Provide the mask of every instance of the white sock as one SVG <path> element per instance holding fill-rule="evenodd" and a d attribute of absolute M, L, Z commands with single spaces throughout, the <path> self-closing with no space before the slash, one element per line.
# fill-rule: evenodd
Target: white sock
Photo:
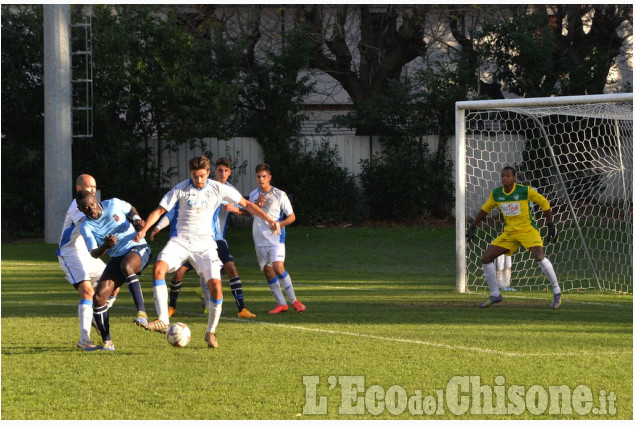
<path fill-rule="evenodd" d="M 493 263 L 484 264 L 482 265 L 484 276 L 490 290 L 491 296 L 500 296 L 500 292 L 498 282 L 496 278 L 496 265 L 492 262 Z"/>
<path fill-rule="evenodd" d="M 278 279 L 282 288 L 284 288 L 285 292 L 290 303 L 296 302 L 296 298 L 291 279 L 288 273 L 285 271 L 282 276 L 278 276 Z"/>
<path fill-rule="evenodd" d="M 168 310 L 168 289 L 165 280 L 153 280 L 153 290 L 155 306 L 157 313 L 158 317 L 163 323 L 168 324 L 170 323 L 169 319 Z"/>
<path fill-rule="evenodd" d="M 111 295 L 107 301 L 108 308 L 110 309 L 116 300 L 116 297 Z"/>
<path fill-rule="evenodd" d="M 223 299 L 218 300 L 211 299 L 208 305 L 209 311 L 207 332 L 215 332 L 217 326 L 219 322 L 222 310 Z"/>
<path fill-rule="evenodd" d="M 551 263 L 545 256 L 542 261 L 539 262 L 539 264 L 544 274 L 545 274 L 552 285 L 554 294 L 558 294 L 561 293 L 561 289 L 559 286 L 557 278 L 555 272 Z"/>
<path fill-rule="evenodd" d="M 205 281 L 204 277 L 200 276 L 200 284 L 205 301 L 205 305 L 209 305 L 210 299 L 210 295 L 209 288 L 207 284 L 207 281 Z"/>
<path fill-rule="evenodd" d="M 93 304 L 92 300 L 88 299 L 81 299 L 78 305 L 78 310 L 80 333 L 80 339 L 85 340 L 90 339 L 90 333 L 92 325 L 93 313 Z"/>
<path fill-rule="evenodd" d="M 284 296 L 282 293 L 280 283 L 277 277 L 274 277 L 272 280 L 268 281 L 270 291 L 272 294 L 275 300 L 277 305 L 285 305 L 286 303 Z"/>

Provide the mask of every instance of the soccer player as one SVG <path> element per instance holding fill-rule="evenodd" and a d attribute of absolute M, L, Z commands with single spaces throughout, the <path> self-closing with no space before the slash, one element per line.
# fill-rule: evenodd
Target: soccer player
<path fill-rule="evenodd" d="M 267 221 L 254 216 L 252 231 L 256 253 L 259 265 L 267 280 L 271 292 L 276 302 L 276 307 L 268 313 L 275 314 L 288 311 L 288 306 L 282 293 L 281 286 L 285 289 L 286 294 L 293 307 L 299 312 L 305 311 L 306 307 L 296 298 L 291 279 L 284 265 L 286 254 L 285 243 L 286 227 L 295 221 L 295 216 L 289 198 L 285 192 L 271 185 L 272 175 L 268 164 L 263 163 L 256 166 L 255 171 L 255 177 L 258 188 L 252 191 L 249 200 L 262 208 L 267 214 L 269 220 L 279 222 L 281 229 L 280 235 L 267 232 Z"/>
<path fill-rule="evenodd" d="M 551 262 L 545 257 L 542 239 L 531 213 L 528 203 L 533 202 L 541 207 L 546 220 L 548 228 L 547 241 L 556 242 L 558 233 L 552 218 L 551 209 L 548 200 L 530 187 L 516 183 L 516 172 L 514 168 L 509 166 L 503 168 L 501 172 L 501 182 L 503 186 L 495 188 L 490 194 L 488 199 L 477 214 L 472 224 L 466 232 L 467 242 L 471 241 L 474 236 L 477 225 L 497 206 L 500 210 L 506 223 L 503 233 L 496 238 L 488 247 L 482 257 L 481 261 L 485 279 L 490 290 L 490 295 L 486 300 L 479 304 L 480 307 L 488 307 L 503 300 L 496 277 L 496 267 L 493 261 L 502 254 L 513 254 L 522 246 L 530 252 L 534 260 L 538 263 L 552 285 L 553 289 L 553 301 L 551 307 L 556 310 L 561 304 L 561 289 Z"/>
<path fill-rule="evenodd" d="M 222 270 L 229 276 L 230 289 L 234 297 L 238 310 L 238 317 L 245 318 L 253 318 L 257 316 L 245 308 L 244 296 L 242 290 L 242 283 L 236 268 L 234 260 L 225 238 L 230 213 L 241 214 L 242 210 L 235 205 L 223 201 L 215 213 L 216 218 L 213 228 L 218 254 L 223 266 Z M 171 276 L 168 315 L 171 319 L 175 311 L 177 299 L 180 293 L 184 274 L 193 267 L 188 261 Z M 214 179 L 219 182 L 234 188 L 228 181 L 231 174 L 231 160 L 227 158 L 220 158 L 215 162 Z M 174 218 L 175 210 L 173 209 L 164 215 L 154 228 L 151 234 L 151 239 Z M 209 301 L 209 293 L 206 281 L 201 277 L 201 293 L 205 307 Z M 174 228 L 169 235 L 173 235 Z"/>
<path fill-rule="evenodd" d="M 98 203 L 93 194 L 88 191 L 79 191 L 76 197 L 78 207 L 86 216 L 80 226 L 80 230 L 92 257 L 99 258 L 107 252 L 110 258 L 98 282 L 93 301 L 93 315 L 102 338 L 103 343 L 100 349 L 114 351 L 115 348 L 111 338 L 107 300 L 114 290 L 126 282 L 131 293 L 137 309 L 137 316 L 136 323 L 143 327 L 147 327 L 147 316 L 138 276 L 147 265 L 150 259 L 151 251 L 145 240 L 135 241 L 136 229 L 144 225 L 143 221 L 134 207 L 125 201 L 115 198 Z"/>
<path fill-rule="evenodd" d="M 93 316 L 93 304 L 94 288 L 92 284 L 96 284 L 105 267 L 105 263 L 100 259 L 93 258 L 86 249 L 85 243 L 79 229 L 81 222 L 85 216 L 77 207 L 77 203 L 74 198 L 66 213 L 58 249 L 56 253 L 61 268 L 64 272 L 66 278 L 75 289 L 79 292 L 80 298 L 78 309 L 80 337 L 77 347 L 87 351 L 95 351 L 97 347 L 90 338 L 91 324 Z M 82 174 L 76 178 L 76 191 L 86 190 L 94 195 L 96 191 L 96 180 L 88 174 Z M 114 296 L 108 302 L 114 302 Z"/>
<path fill-rule="evenodd" d="M 244 199 L 236 189 L 209 179 L 211 163 L 206 156 L 193 157 L 189 162 L 190 178 L 178 184 L 163 197 L 156 209 L 151 212 L 143 227 L 137 233 L 136 240 L 143 238 L 151 226 L 166 212 L 176 207 L 177 211 L 175 228 L 177 233 L 171 237 L 157 258 L 153 272 L 153 286 L 156 310 L 159 317 L 148 325 L 148 330 L 166 333 L 169 324 L 168 307 L 168 294 L 165 278 L 166 274 L 181 266 L 185 261 L 189 261 L 199 274 L 205 278 L 210 292 L 208 326 L 205 338 L 209 348 L 218 348 L 216 330 L 220 317 L 223 299 L 220 276 L 221 264 L 211 230 L 215 220 L 214 215 L 222 201 L 237 204 L 256 216 L 268 222 L 271 232 L 280 233 L 280 224 L 269 219 L 262 210 L 252 203 Z"/>

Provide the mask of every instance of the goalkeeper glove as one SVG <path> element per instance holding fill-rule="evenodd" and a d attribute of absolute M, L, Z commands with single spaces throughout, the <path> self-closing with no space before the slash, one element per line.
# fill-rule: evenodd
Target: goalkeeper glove
<path fill-rule="evenodd" d="M 467 242 L 472 242 L 470 241 L 474 238 L 476 227 L 473 225 L 472 224 L 466 232 L 466 236 Z"/>
<path fill-rule="evenodd" d="M 548 228 L 547 236 L 546 240 L 549 242 L 556 242 L 558 236 L 558 232 L 553 222 L 547 224 Z"/>

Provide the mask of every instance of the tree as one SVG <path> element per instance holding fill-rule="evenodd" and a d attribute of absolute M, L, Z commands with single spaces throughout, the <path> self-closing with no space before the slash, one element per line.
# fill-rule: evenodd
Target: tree
<path fill-rule="evenodd" d="M 42 234 L 44 226 L 44 169 L 43 165 L 44 137 L 43 30 L 43 9 L 41 5 L 2 5 L 2 147 L 2 232 L 20 236 Z"/>
<path fill-rule="evenodd" d="M 505 90 L 520 96 L 529 97 L 593 94 L 604 93 L 609 73 L 627 37 L 632 35 L 632 5 L 560 5 L 556 6 L 540 5 L 535 10 L 513 9 L 509 18 L 487 23 L 483 28 L 483 40 L 476 49 L 484 60 L 495 64 L 492 73 L 494 81 L 504 86 Z"/>
<path fill-rule="evenodd" d="M 341 5 L 334 6 L 320 5 L 306 5 L 296 9 L 297 19 L 309 25 L 313 40 L 313 45 L 309 66 L 325 72 L 338 81 L 347 92 L 354 104 L 376 98 L 385 93 L 388 89 L 391 81 L 398 81 L 402 73 L 403 67 L 414 59 L 425 55 L 427 47 L 424 37 L 426 15 L 430 6 L 422 5 L 398 6 L 393 5 L 383 6 L 361 5 L 357 6 Z"/>

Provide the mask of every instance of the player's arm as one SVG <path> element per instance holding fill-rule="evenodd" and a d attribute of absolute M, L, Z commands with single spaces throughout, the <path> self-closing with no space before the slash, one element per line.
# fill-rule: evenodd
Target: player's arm
<path fill-rule="evenodd" d="M 133 226 L 137 231 L 143 228 L 144 224 L 145 224 L 144 220 L 140 217 L 135 207 L 131 205 L 131 209 L 126 215 L 126 216 Z"/>
<path fill-rule="evenodd" d="M 477 227 L 479 223 L 485 219 L 489 213 L 496 207 L 496 203 L 493 197 L 493 192 L 491 192 L 487 200 L 475 217 L 471 225 L 466 232 L 466 238 L 469 243 L 473 238 Z"/>
<path fill-rule="evenodd" d="M 261 218 L 263 220 L 268 224 L 274 234 L 279 234 L 281 227 L 279 223 L 272 219 L 263 211 L 259 207 L 253 203 L 243 198 L 237 204 L 242 207 L 248 211 L 252 216 Z"/>
<path fill-rule="evenodd" d="M 558 237 L 558 232 L 553 222 L 553 218 L 549 201 L 546 198 L 530 187 L 528 193 L 528 200 L 540 206 L 541 209 L 545 218 L 548 229 L 546 240 L 550 242 L 556 242 Z"/>
<path fill-rule="evenodd" d="M 90 251 L 91 256 L 95 258 L 99 258 L 105 254 L 108 249 L 117 244 L 117 237 L 113 234 L 108 234 L 101 245 L 95 248 Z"/>
<path fill-rule="evenodd" d="M 241 208 L 236 205 L 230 203 L 222 205 L 226 211 L 235 215 L 242 216 L 251 216 L 251 214 L 247 211 L 245 209 Z"/>
<path fill-rule="evenodd" d="M 154 227 L 151 233 L 150 238 L 152 240 L 154 240 L 154 236 L 158 233 L 164 228 L 168 226 L 170 222 L 169 214 L 164 214 L 158 222 Z"/>
<path fill-rule="evenodd" d="M 136 243 L 142 240 L 145 236 L 149 228 L 156 223 L 159 219 L 167 210 L 161 206 L 159 206 L 151 212 L 145 222 L 144 226 L 139 230 L 138 230 L 137 234 L 134 239 Z"/>
<path fill-rule="evenodd" d="M 283 226 L 284 227 L 291 225 L 296 219 L 295 213 L 291 213 L 290 215 L 285 217 L 284 219 L 279 222 L 282 229 Z"/>

